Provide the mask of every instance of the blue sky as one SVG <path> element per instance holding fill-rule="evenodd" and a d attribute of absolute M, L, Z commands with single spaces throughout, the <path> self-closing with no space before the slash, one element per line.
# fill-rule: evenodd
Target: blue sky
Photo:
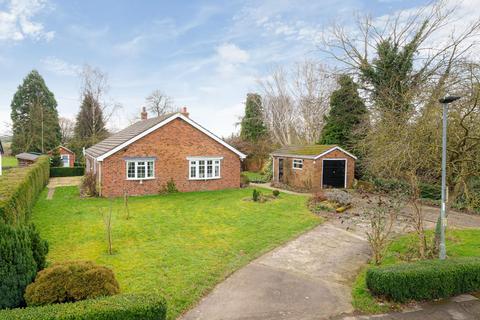
<path fill-rule="evenodd" d="M 6 123 L 10 123 L 10 103 L 17 86 L 32 68 L 40 71 L 57 100 L 60 116 L 74 119 L 79 107 L 79 79 L 77 73 L 85 63 L 107 72 L 110 86 L 109 99 L 123 106 L 108 125 L 116 130 L 128 124 L 129 120 L 139 113 L 146 97 L 153 89 L 159 89 L 173 97 L 176 106 L 187 106 L 194 119 L 219 135 L 226 136 L 238 129 L 234 126 L 243 111 L 243 103 L 247 92 L 258 90 L 257 81 L 279 65 L 288 67 L 299 61 L 324 58 L 318 50 L 318 39 L 322 31 L 334 21 L 351 25 L 354 13 L 369 13 L 375 17 L 392 14 L 399 10 L 418 7 L 427 1 L 361 0 L 285 1 L 110 1 L 0 0 L 0 134 L 7 131 Z"/>

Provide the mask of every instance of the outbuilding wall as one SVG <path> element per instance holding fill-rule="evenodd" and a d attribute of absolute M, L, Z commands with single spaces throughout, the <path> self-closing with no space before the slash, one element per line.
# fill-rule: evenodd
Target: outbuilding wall
<path fill-rule="evenodd" d="M 284 174 L 283 183 L 288 186 L 300 191 L 314 191 L 322 188 L 323 159 L 345 159 L 347 167 L 347 179 L 346 184 L 347 188 L 352 188 L 354 181 L 355 163 L 355 159 L 347 154 L 340 150 L 334 150 L 315 160 L 306 158 L 303 158 L 303 169 L 301 170 L 293 168 L 293 159 L 302 159 L 295 156 L 273 156 L 273 167 L 274 173 L 273 180 L 274 184 L 279 184 L 278 177 L 279 163 L 278 159 L 284 159 Z"/>

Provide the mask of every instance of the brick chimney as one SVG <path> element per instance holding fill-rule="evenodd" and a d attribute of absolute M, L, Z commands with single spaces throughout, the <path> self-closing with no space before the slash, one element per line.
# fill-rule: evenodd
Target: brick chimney
<path fill-rule="evenodd" d="M 183 106 L 185 107 L 181 107 L 180 112 L 180 113 L 186 117 L 189 117 L 189 114 L 187 110 L 187 107 Z"/>
<path fill-rule="evenodd" d="M 148 118 L 148 112 L 147 114 L 146 109 L 144 106 L 142 109 L 141 116 L 141 120 L 147 120 Z"/>

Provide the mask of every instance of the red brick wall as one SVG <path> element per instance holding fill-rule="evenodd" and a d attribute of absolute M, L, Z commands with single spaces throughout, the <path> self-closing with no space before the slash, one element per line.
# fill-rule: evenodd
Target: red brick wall
<path fill-rule="evenodd" d="M 68 154 L 69 156 L 69 166 L 72 167 L 74 166 L 75 160 L 75 153 L 72 152 L 68 150 L 61 146 L 58 149 L 60 155 Z M 49 151 L 48 154 L 51 155 L 52 155 L 52 151 Z"/>
<path fill-rule="evenodd" d="M 172 177 L 178 190 L 183 192 L 205 190 L 215 190 L 229 188 L 238 188 L 240 184 L 240 160 L 239 156 L 181 119 L 176 119 L 118 152 L 105 159 L 101 165 L 101 191 L 103 196 L 122 196 L 126 188 L 129 195 L 157 194 Z M 189 180 L 189 162 L 186 158 L 190 156 L 223 157 L 221 161 L 221 178 L 210 180 Z M 156 157 L 155 166 L 155 179 L 142 181 L 126 180 L 126 166 L 125 157 Z"/>
<path fill-rule="evenodd" d="M 74 166 L 75 158 L 75 153 L 71 152 L 72 151 L 67 150 L 63 147 L 60 146 L 59 149 L 60 155 L 67 154 L 69 155 L 69 163 L 70 167 L 72 167 Z"/>

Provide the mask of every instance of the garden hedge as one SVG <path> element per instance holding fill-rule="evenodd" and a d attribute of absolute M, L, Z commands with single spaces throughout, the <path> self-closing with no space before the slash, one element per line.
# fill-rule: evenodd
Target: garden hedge
<path fill-rule="evenodd" d="M 51 167 L 50 170 L 50 177 L 64 177 L 79 176 L 83 176 L 85 171 L 84 167 L 78 166 L 80 167 Z"/>
<path fill-rule="evenodd" d="M 425 260 L 412 263 L 405 263 L 381 267 L 374 267 L 368 270 L 366 276 L 366 284 L 370 291 L 375 295 L 382 296 L 397 302 L 406 302 L 412 300 L 421 301 L 448 297 L 465 293 L 480 291 L 480 257 L 470 257 L 466 258 L 453 258 L 446 260 Z"/>
<path fill-rule="evenodd" d="M 15 168 L 7 171 L 0 180 L 0 222 L 4 222 L 8 224 L 15 225 L 22 224 L 28 221 L 32 208 L 40 193 L 48 182 L 49 176 L 49 158 L 46 156 L 40 156 L 35 163 L 27 167 Z"/>
<path fill-rule="evenodd" d="M 135 295 L 132 294 L 128 295 L 119 295 L 88 300 L 73 303 L 55 304 L 45 306 L 33 307 L 29 307 L 21 309 L 0 310 L 0 320 L 94 320 L 132 320 L 136 319 L 149 320 L 162 320 L 166 318 L 166 304 L 164 299 L 153 294 L 149 294 Z"/>

